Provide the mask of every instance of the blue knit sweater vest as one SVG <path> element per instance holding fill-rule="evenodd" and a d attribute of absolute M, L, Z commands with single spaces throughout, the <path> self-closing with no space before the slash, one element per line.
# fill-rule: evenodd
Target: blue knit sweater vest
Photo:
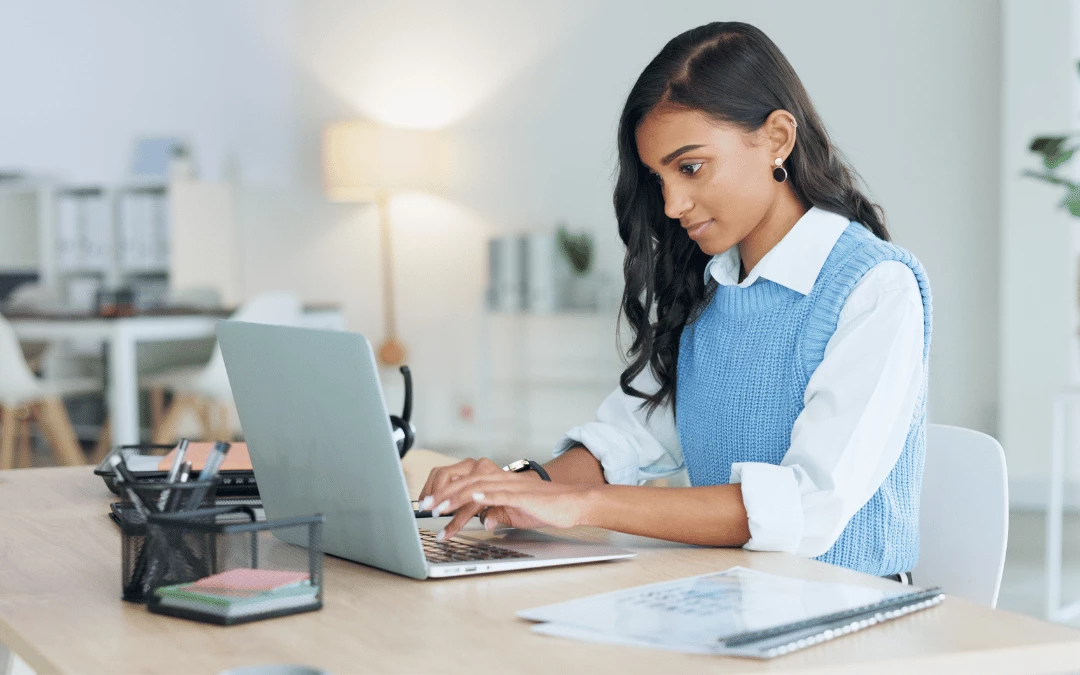
<path fill-rule="evenodd" d="M 678 362 L 676 400 L 676 421 L 686 466 L 693 486 L 727 484 L 733 462 L 762 462 L 778 465 L 789 448 L 794 423 L 804 406 L 804 392 L 811 376 L 823 359 L 826 345 L 836 329 L 840 311 L 853 288 L 874 265 L 891 259 L 910 266 L 920 286 L 924 308 L 924 376 L 906 443 L 897 463 L 873 497 L 853 516 L 833 546 L 817 559 L 874 575 L 886 575 L 913 569 L 918 559 L 918 513 L 925 447 L 926 369 L 931 327 L 930 287 L 920 264 L 909 252 L 877 238 L 857 222 L 851 222 L 833 248 L 808 296 L 761 277 L 747 288 L 721 285 L 701 315 L 682 332 Z"/>

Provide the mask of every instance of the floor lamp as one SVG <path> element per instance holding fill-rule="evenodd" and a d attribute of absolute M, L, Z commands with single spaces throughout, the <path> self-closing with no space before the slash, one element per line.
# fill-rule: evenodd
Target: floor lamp
<path fill-rule="evenodd" d="M 393 253 L 389 203 L 394 192 L 414 191 L 437 192 L 440 184 L 442 159 L 439 152 L 440 140 L 436 132 L 395 128 L 361 120 L 351 120 L 330 123 L 323 133 L 322 156 L 326 196 L 333 201 L 376 204 L 379 214 L 385 336 L 377 351 L 381 364 L 395 366 L 404 363 L 406 351 L 397 334 L 393 268 Z"/>

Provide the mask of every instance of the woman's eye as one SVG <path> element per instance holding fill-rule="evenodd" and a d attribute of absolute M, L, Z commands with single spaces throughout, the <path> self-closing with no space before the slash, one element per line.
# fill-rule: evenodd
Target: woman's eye
<path fill-rule="evenodd" d="M 695 175 L 700 169 L 703 163 L 693 163 L 689 164 L 681 165 L 679 169 L 684 175 L 691 176 Z"/>

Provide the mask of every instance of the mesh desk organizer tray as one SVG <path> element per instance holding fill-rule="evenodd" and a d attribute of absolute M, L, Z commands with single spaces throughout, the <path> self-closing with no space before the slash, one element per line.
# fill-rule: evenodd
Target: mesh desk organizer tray
<path fill-rule="evenodd" d="M 94 473 L 102 478 L 108 489 L 115 494 L 123 496 L 123 492 L 117 484 L 115 473 L 109 462 L 109 457 L 113 454 L 120 454 L 128 460 L 129 468 L 133 467 L 132 472 L 140 481 L 164 482 L 168 471 L 157 464 L 168 453 L 176 449 L 176 444 L 137 444 L 118 446 L 95 467 Z M 253 470 L 247 469 L 237 470 L 226 467 L 219 472 L 220 480 L 217 491 L 218 500 L 235 504 L 257 505 L 259 501 L 259 493 Z M 197 472 L 202 468 L 201 463 L 197 463 L 192 469 Z M 233 444 L 233 453 L 240 445 Z M 140 458 L 136 467 L 135 457 Z"/>
<path fill-rule="evenodd" d="M 179 494 L 167 500 L 157 500 L 164 485 L 151 483 L 134 487 L 151 512 L 145 518 L 130 504 L 114 504 L 111 516 L 119 524 L 122 535 L 122 599 L 134 602 L 145 602 L 151 612 L 222 625 L 229 625 L 321 609 L 323 584 L 322 515 L 289 518 L 258 522 L 253 508 L 246 506 L 212 506 L 215 482 L 205 481 L 171 486 Z M 204 508 L 172 511 L 155 508 L 159 503 L 190 504 L 197 497 Z"/>

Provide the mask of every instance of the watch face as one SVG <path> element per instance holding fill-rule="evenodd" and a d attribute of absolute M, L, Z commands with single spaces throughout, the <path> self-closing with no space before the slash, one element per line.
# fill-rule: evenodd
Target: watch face
<path fill-rule="evenodd" d="M 506 470 L 512 472 L 520 472 L 524 470 L 528 469 L 528 460 L 517 460 L 507 465 Z"/>

